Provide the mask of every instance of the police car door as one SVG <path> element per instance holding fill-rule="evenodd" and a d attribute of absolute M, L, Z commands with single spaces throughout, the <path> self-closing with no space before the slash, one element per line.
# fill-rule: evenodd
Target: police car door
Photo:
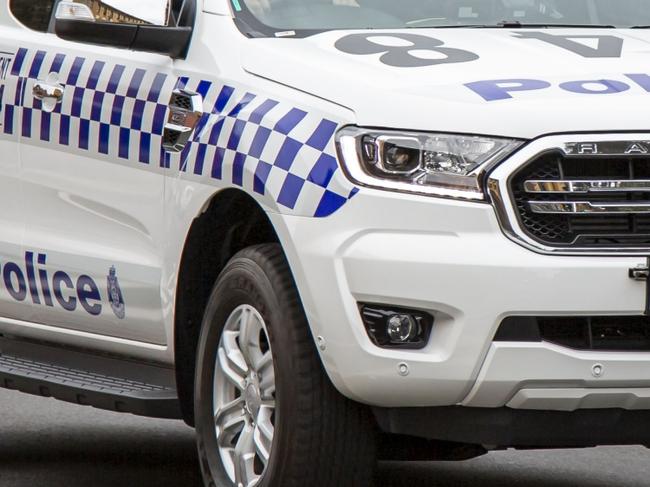
<path fill-rule="evenodd" d="M 24 319 L 29 315 L 30 307 L 25 301 L 24 292 L 24 277 L 15 263 L 23 259 L 22 241 L 24 230 L 22 212 L 22 197 L 20 175 L 20 163 L 17 132 L 13 131 L 11 121 L 15 115 L 14 106 L 20 95 L 20 88 L 17 77 L 13 75 L 12 68 L 17 48 L 11 40 L 14 22 L 7 9 L 3 7 L 0 11 L 0 189 L 0 323 Z M 27 20 L 33 28 L 38 28 L 44 24 L 32 12 Z"/>
<path fill-rule="evenodd" d="M 28 299 L 32 302 L 31 322 L 59 328 L 86 332 L 90 336 L 107 336 L 163 346 L 167 344 L 162 285 L 166 278 L 162 273 L 162 259 L 165 236 L 163 230 L 164 170 L 161 166 L 161 135 L 172 88 L 172 59 L 167 56 L 63 40 L 51 33 L 20 32 L 16 34 L 17 51 L 14 69 L 24 81 L 22 105 L 12 127 L 21 138 L 25 201 L 21 213 L 26 223 L 24 241 L 26 274 L 43 275 L 42 279 L 29 279 Z M 164 21 L 167 0 L 125 1 L 81 0 L 74 15 L 94 15 L 97 20 L 129 24 Z M 112 6 L 116 3 L 135 6 L 141 18 Z M 72 2 L 60 2 L 59 7 L 66 5 L 70 10 Z"/>

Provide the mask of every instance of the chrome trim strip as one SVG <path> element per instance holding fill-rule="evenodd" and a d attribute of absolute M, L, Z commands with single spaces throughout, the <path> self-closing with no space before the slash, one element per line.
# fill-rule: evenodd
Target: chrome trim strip
<path fill-rule="evenodd" d="M 544 194 L 556 194 L 602 192 L 641 192 L 646 191 L 650 192 L 650 180 L 530 180 L 524 182 L 524 188 L 527 193 Z"/>
<path fill-rule="evenodd" d="M 650 203 L 609 203 L 595 204 L 591 202 L 584 201 L 568 202 L 544 202 L 530 201 L 529 204 L 532 211 L 538 214 L 576 214 L 574 215 L 586 214 L 650 214 Z"/>

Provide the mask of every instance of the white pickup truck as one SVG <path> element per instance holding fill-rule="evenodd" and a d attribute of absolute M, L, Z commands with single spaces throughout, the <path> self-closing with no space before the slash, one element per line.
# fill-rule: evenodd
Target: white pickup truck
<path fill-rule="evenodd" d="M 369 486 L 377 459 L 465 459 L 499 448 L 564 447 L 650 443 L 650 115 L 650 0 L 4 0 L 0 19 L 0 387 L 133 414 L 182 419 L 195 428 L 206 487 Z"/>

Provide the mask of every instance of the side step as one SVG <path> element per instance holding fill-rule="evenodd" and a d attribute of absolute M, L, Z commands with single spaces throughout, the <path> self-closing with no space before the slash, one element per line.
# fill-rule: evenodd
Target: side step
<path fill-rule="evenodd" d="M 180 407 L 175 384 L 174 370 L 170 368 L 107 357 L 58 347 L 0 337 L 0 387 L 103 409 L 151 417 L 181 419 Z"/>

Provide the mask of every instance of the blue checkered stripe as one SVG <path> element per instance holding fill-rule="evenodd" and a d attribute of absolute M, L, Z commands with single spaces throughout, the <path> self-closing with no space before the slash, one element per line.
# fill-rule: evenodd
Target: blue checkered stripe
<path fill-rule="evenodd" d="M 3 130 L 7 134 L 17 134 L 24 138 L 57 144 L 72 150 L 79 150 L 131 162 L 136 161 L 142 165 L 158 165 L 161 158 L 162 134 L 167 112 L 167 102 L 161 97 L 166 83 L 170 82 L 167 75 L 96 60 L 32 50 L 18 49 L 10 74 L 19 77 L 13 97 L 5 95 L 8 103 L 5 107 Z M 52 73 L 58 73 L 59 83 L 66 86 L 64 98 L 53 113 L 44 112 L 40 102 L 27 92 L 28 80 L 45 79 Z"/>
<path fill-rule="evenodd" d="M 260 96 L 225 85 L 214 86 L 208 81 L 196 81 L 186 78 L 180 78 L 177 86 L 202 94 L 211 111 L 205 113 L 194 135 L 191 143 L 181 155 L 181 169 L 183 173 L 220 180 L 227 180 L 233 185 L 241 187 L 260 197 L 271 199 L 282 209 L 290 209 L 299 214 L 320 217 L 331 215 L 356 194 L 357 189 L 349 183 L 340 170 L 335 155 L 334 134 L 338 127 L 336 122 L 266 97 Z"/>
<path fill-rule="evenodd" d="M 319 217 L 329 216 L 339 209 L 359 191 L 344 177 L 335 157 L 334 134 L 338 126 L 336 122 L 294 107 L 290 104 L 215 82 L 184 77 L 178 78 L 134 67 L 37 50 L 19 49 L 10 73 L 18 78 L 15 94 L 5 94 L 4 133 L 55 144 L 71 151 L 87 151 L 95 155 L 134 164 L 140 169 L 178 170 L 183 178 L 195 179 L 203 183 L 241 187 L 268 205 L 286 213 Z M 190 142 L 180 155 L 162 152 L 162 136 L 167 114 L 169 95 L 174 87 L 195 91 L 203 95 L 205 112 Z M 27 80 L 44 79 L 51 73 L 58 73 L 59 82 L 66 85 L 64 100 L 51 114 L 41 110 L 41 102 L 26 94 Z"/>

